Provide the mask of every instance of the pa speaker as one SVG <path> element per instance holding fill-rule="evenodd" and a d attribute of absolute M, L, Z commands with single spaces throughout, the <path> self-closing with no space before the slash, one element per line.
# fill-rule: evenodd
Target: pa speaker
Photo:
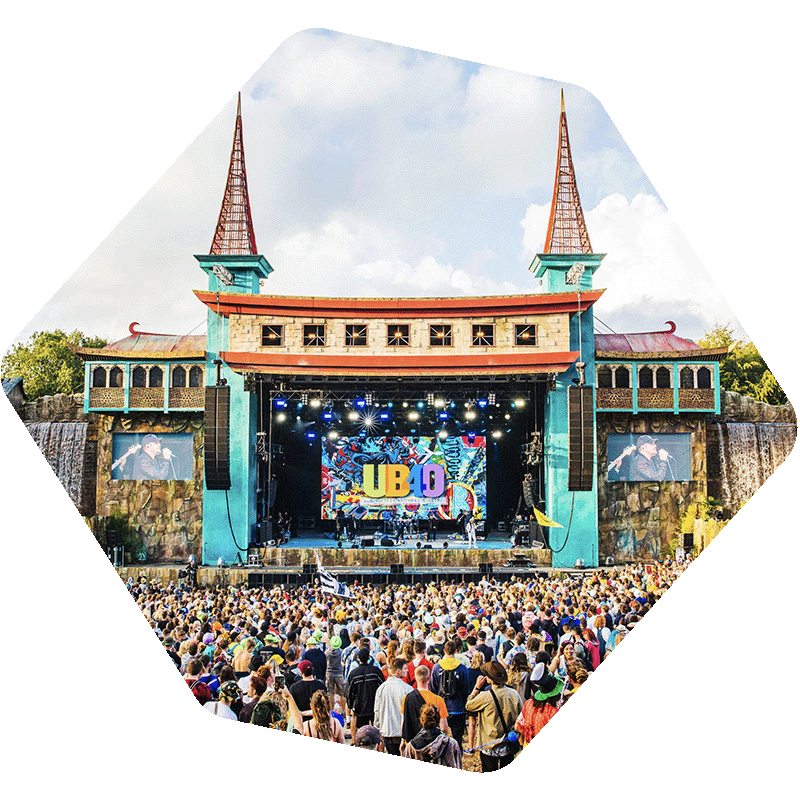
<path fill-rule="evenodd" d="M 395 542 L 391 537 L 385 536 L 381 540 L 381 547 L 386 548 L 393 547 L 395 546 Z"/>
<path fill-rule="evenodd" d="M 683 548 L 686 550 L 691 550 L 694 546 L 694 537 L 693 533 L 683 534 Z"/>
<path fill-rule="evenodd" d="M 224 385 L 205 388 L 204 433 L 205 437 L 204 456 L 205 487 L 210 490 L 226 490 L 231 488 L 230 469 L 229 426 L 230 386 Z"/>
<path fill-rule="evenodd" d="M 360 547 L 364 548 L 373 547 L 374 545 L 374 537 L 363 537 L 359 543 Z"/>
<path fill-rule="evenodd" d="M 593 487 L 594 435 L 593 392 L 592 386 L 570 386 L 568 392 L 569 448 L 568 453 L 568 491 L 591 491 Z"/>
<path fill-rule="evenodd" d="M 527 506 L 530 507 L 534 507 L 533 484 L 533 476 L 529 474 L 526 474 L 523 479 L 522 487 L 524 499 Z"/>

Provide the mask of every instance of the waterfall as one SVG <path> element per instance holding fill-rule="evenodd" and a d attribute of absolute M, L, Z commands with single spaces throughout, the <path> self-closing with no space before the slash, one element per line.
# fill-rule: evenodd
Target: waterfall
<path fill-rule="evenodd" d="M 721 472 L 722 503 L 727 510 L 734 513 L 754 494 L 787 457 L 795 443 L 796 427 L 793 423 L 745 422 L 717 423 L 719 447 L 718 453 Z"/>
<path fill-rule="evenodd" d="M 88 423 L 72 423 L 41 422 L 26 424 L 26 428 L 43 454 L 64 488 L 75 505 L 80 506 L 82 495 L 84 456 Z"/>

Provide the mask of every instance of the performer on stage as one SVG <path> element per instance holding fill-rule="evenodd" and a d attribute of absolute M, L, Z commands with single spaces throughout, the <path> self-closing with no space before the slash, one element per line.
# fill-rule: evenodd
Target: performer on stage
<path fill-rule="evenodd" d="M 466 522 L 465 528 L 468 541 L 468 548 L 473 548 L 477 549 L 477 537 L 476 539 L 477 527 L 475 521 L 471 515 L 470 515 Z"/>
<path fill-rule="evenodd" d="M 629 481 L 663 481 L 666 477 L 668 465 L 669 453 L 664 449 L 659 449 L 654 438 L 648 435 L 643 435 L 638 437 L 636 444 L 626 447 L 618 457 L 609 464 L 609 472 L 613 469 L 618 472 L 625 457 L 632 456 L 629 469 Z M 657 454 L 659 459 L 654 460 Z"/>

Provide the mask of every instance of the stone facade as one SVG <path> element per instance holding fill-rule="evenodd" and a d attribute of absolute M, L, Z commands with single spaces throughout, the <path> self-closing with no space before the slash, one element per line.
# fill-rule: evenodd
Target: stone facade
<path fill-rule="evenodd" d="M 598 510 L 598 531 L 600 562 L 610 555 L 617 562 L 636 560 L 652 560 L 661 557 L 670 540 L 679 534 L 681 518 L 692 501 L 706 498 L 707 485 L 706 436 L 705 415 L 697 414 L 666 415 L 656 414 L 599 413 L 597 417 Z M 610 433 L 656 434 L 691 433 L 691 467 L 694 480 L 681 482 L 611 482 L 607 480 L 608 471 L 607 438 Z"/>
<path fill-rule="evenodd" d="M 328 355 L 417 355 L 421 353 L 456 355 L 466 355 L 475 353 L 518 352 L 525 348 L 515 345 L 515 325 L 535 325 L 537 343 L 531 350 L 559 352 L 569 351 L 569 315 L 565 313 L 506 317 L 421 319 L 385 318 L 328 319 L 323 317 L 286 317 L 242 315 L 230 315 L 230 350 L 237 352 L 267 352 L 282 353 L 315 352 Z M 320 347 L 306 347 L 303 343 L 303 328 L 305 324 L 325 325 L 325 345 Z M 409 345 L 399 347 L 387 345 L 387 328 L 394 324 L 409 325 Z M 472 325 L 494 325 L 494 346 L 472 346 Z M 430 325 L 452 325 L 452 346 L 430 346 Z M 367 346 L 345 346 L 345 325 L 367 326 Z M 283 325 L 283 343 L 281 347 L 262 346 L 262 329 L 263 325 Z"/>
<path fill-rule="evenodd" d="M 202 554 L 203 470 L 203 414 L 170 415 L 141 413 L 123 417 L 112 415 L 99 415 L 97 446 L 97 515 L 103 517 L 109 516 L 117 510 L 124 514 L 143 537 L 148 560 L 161 561 L 184 559 L 193 554 L 200 560 Z M 194 433 L 194 468 L 193 479 L 188 481 L 132 481 L 111 479 L 113 433 Z"/>

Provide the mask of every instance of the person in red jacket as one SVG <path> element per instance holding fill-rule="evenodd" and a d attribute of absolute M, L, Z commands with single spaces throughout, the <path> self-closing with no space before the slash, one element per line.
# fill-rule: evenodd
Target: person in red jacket
<path fill-rule="evenodd" d="M 187 685 L 191 690 L 196 700 L 202 705 L 213 699 L 211 690 L 208 685 L 201 680 L 202 670 L 202 664 L 199 659 L 194 659 L 188 662 L 185 679 Z"/>

